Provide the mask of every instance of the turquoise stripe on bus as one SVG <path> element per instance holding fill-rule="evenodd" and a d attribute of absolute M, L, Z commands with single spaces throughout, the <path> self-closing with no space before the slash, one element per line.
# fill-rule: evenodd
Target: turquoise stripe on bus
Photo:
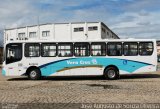
<path fill-rule="evenodd" d="M 2 70 L 2 75 L 5 76 L 6 74 L 6 72 L 3 68 Z"/>
<path fill-rule="evenodd" d="M 67 68 L 76 67 L 86 66 L 99 65 L 104 67 L 104 68 L 109 65 L 113 65 L 117 66 L 119 70 L 121 70 L 131 73 L 140 68 L 151 64 L 141 62 L 128 60 L 124 59 L 111 58 L 101 57 L 93 57 L 95 58 L 91 57 L 84 57 L 82 58 L 72 58 L 56 61 L 49 63 L 45 64 L 41 66 L 40 67 L 41 73 L 42 71 L 42 76 L 49 76 L 54 73 L 55 73 L 60 70 Z"/>

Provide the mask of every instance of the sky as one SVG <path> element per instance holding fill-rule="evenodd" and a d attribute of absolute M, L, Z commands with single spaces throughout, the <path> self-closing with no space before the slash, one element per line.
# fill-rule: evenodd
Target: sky
<path fill-rule="evenodd" d="M 121 38 L 151 38 L 160 39 L 160 0 L 0 0 L 0 46 L 2 43 L 3 37 L 2 33 L 5 28 L 13 28 L 22 26 L 26 26 L 38 24 L 38 21 L 40 24 L 47 23 L 56 23 L 79 22 L 103 22 L 111 29 Z"/>

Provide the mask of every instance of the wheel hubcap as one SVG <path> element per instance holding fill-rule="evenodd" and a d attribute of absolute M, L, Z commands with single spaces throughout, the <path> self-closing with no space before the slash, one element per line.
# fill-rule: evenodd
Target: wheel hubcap
<path fill-rule="evenodd" d="M 116 74 L 114 70 L 109 70 L 108 73 L 108 77 L 110 78 L 114 78 Z"/>
<path fill-rule="evenodd" d="M 35 75 L 37 75 L 35 71 L 32 71 L 30 74 L 30 76 L 33 78 L 37 76 Z"/>

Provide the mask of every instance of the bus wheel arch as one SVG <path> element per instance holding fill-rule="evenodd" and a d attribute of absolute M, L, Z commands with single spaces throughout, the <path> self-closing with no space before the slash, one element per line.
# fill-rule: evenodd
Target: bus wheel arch
<path fill-rule="evenodd" d="M 41 79 L 41 72 L 39 67 L 35 66 L 31 66 L 27 69 L 26 74 L 30 80 L 37 80 Z"/>
<path fill-rule="evenodd" d="M 104 70 L 103 74 L 105 78 L 105 79 L 114 80 L 119 78 L 120 77 L 119 72 L 119 68 L 117 66 L 113 65 L 108 65 L 110 66 L 106 66 Z"/>

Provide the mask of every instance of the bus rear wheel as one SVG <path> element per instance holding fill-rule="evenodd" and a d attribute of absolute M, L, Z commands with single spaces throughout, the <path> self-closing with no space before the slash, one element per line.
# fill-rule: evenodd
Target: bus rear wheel
<path fill-rule="evenodd" d="M 41 74 L 39 69 L 31 69 L 28 74 L 28 78 L 31 80 L 39 80 L 41 78 Z"/>
<path fill-rule="evenodd" d="M 105 79 L 112 80 L 118 79 L 119 78 L 119 74 L 117 69 L 114 67 L 109 67 L 105 69 L 104 74 Z"/>

